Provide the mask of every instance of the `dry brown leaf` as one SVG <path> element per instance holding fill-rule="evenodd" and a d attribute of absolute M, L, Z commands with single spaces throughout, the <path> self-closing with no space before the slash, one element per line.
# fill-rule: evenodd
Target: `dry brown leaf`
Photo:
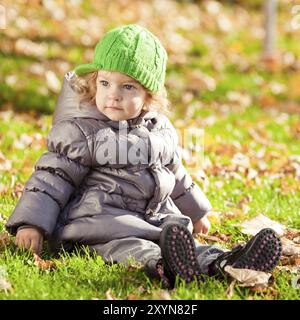
<path fill-rule="evenodd" d="M 296 255 L 292 257 L 291 262 L 292 265 L 300 266 L 300 255 Z"/>
<path fill-rule="evenodd" d="M 232 299 L 233 294 L 234 290 L 234 287 L 237 281 L 236 279 L 233 279 L 230 284 L 226 291 L 226 295 L 228 299 Z"/>
<path fill-rule="evenodd" d="M 241 153 L 237 153 L 233 156 L 232 161 L 232 163 L 237 166 L 239 166 L 245 168 L 249 168 L 250 166 L 250 162 L 249 157 Z"/>
<path fill-rule="evenodd" d="M 300 244 L 300 237 L 299 236 L 294 238 L 293 237 L 293 242 L 297 244 Z"/>
<path fill-rule="evenodd" d="M 287 195 L 291 193 L 295 193 L 295 192 L 299 191 L 299 184 L 298 184 L 293 181 L 281 180 L 280 184 L 281 192 L 282 194 Z"/>
<path fill-rule="evenodd" d="M 265 293 L 268 287 L 266 284 L 262 284 L 264 285 L 256 285 L 250 288 L 250 289 L 252 292 L 261 293 Z"/>
<path fill-rule="evenodd" d="M 13 193 L 12 191 L 13 196 L 18 198 L 18 199 L 22 196 L 24 188 L 24 185 L 21 183 L 19 182 L 18 181 L 13 189 Z"/>
<path fill-rule="evenodd" d="M 244 209 L 246 205 L 247 204 L 252 200 L 250 196 L 246 196 L 244 197 L 238 202 L 237 207 L 237 208 L 241 209 L 245 210 Z"/>
<path fill-rule="evenodd" d="M 280 259 L 280 263 L 282 266 L 291 265 L 292 260 L 291 257 L 285 256 L 281 256 Z"/>
<path fill-rule="evenodd" d="M 300 266 L 294 266 L 287 265 L 283 266 L 277 266 L 276 269 L 280 271 L 283 271 L 281 270 L 286 271 L 292 273 L 299 273 L 300 271 Z"/>
<path fill-rule="evenodd" d="M 0 150 L 0 171 L 8 171 L 12 169 L 12 161 L 6 158 L 2 152 Z"/>
<path fill-rule="evenodd" d="M 155 296 L 155 299 L 162 300 L 172 300 L 172 299 L 168 291 L 164 290 L 161 290 L 157 292 Z"/>
<path fill-rule="evenodd" d="M 267 285 L 268 281 L 271 276 L 271 274 L 265 272 L 252 270 L 250 269 L 242 269 L 234 268 L 230 266 L 226 266 L 224 270 L 228 273 L 229 273 L 231 277 L 235 279 L 241 283 L 240 285 L 244 287 L 252 287 L 256 285 Z"/>
<path fill-rule="evenodd" d="M 298 242 L 294 240 L 296 239 L 295 238 L 299 237 L 300 239 L 299 235 L 300 237 L 300 231 L 299 229 L 291 228 L 287 228 L 284 234 L 284 236 L 288 239 L 292 240 L 296 243 Z"/>
<path fill-rule="evenodd" d="M 277 290 L 270 286 L 262 285 L 257 285 L 255 286 L 250 288 L 250 291 L 257 293 L 261 293 L 265 295 L 270 295 L 273 297 L 271 298 L 276 298 L 279 294 L 279 292 Z"/>
<path fill-rule="evenodd" d="M 12 287 L 9 281 L 6 279 L 2 277 L 0 277 L 0 291 L 3 290 L 6 292 L 7 291 L 12 289 Z"/>
<path fill-rule="evenodd" d="M 284 237 L 281 237 L 282 245 L 282 254 L 287 256 L 291 256 L 300 255 L 300 245 L 295 243 L 291 240 L 288 239 Z"/>
<path fill-rule="evenodd" d="M 233 218 L 241 217 L 243 214 L 242 210 L 234 208 L 229 211 L 227 211 L 222 213 L 222 217 L 225 217 L 227 219 L 235 219 Z"/>
<path fill-rule="evenodd" d="M 218 242 L 225 242 L 229 241 L 230 237 L 230 236 L 225 234 L 221 234 L 217 232 L 216 232 L 211 235 L 209 235 L 201 233 L 195 233 L 194 235 L 197 240 L 201 243 L 205 243 L 206 239 L 207 241 Z M 202 241 L 205 240 L 204 242 Z"/>
<path fill-rule="evenodd" d="M 142 264 L 140 263 L 136 263 L 132 264 L 129 264 L 127 268 L 128 272 L 133 272 L 142 268 Z"/>
<path fill-rule="evenodd" d="M 38 255 L 34 253 L 34 264 L 40 269 L 44 271 L 48 270 L 52 270 L 56 268 L 56 266 L 54 262 L 49 260 L 44 260 L 38 256 Z"/>
<path fill-rule="evenodd" d="M 130 294 L 124 299 L 127 300 L 138 300 L 138 297 L 134 294 Z"/>
<path fill-rule="evenodd" d="M 282 236 L 287 228 L 285 226 L 277 222 L 272 220 L 266 216 L 262 214 L 259 214 L 259 215 L 255 217 L 252 219 L 245 221 L 240 225 L 237 226 L 242 226 L 242 233 L 246 234 L 255 235 L 260 231 L 265 228 L 270 228 L 274 230 L 278 235 Z"/>
<path fill-rule="evenodd" d="M 1 233 L 0 234 L 0 250 L 10 244 L 10 240 L 11 242 L 9 234 L 7 232 L 3 232 Z"/>
<path fill-rule="evenodd" d="M 110 288 L 105 292 L 106 300 L 119 300 L 112 294 L 111 289 L 111 288 Z"/>
<path fill-rule="evenodd" d="M 248 130 L 249 135 L 253 138 L 256 142 L 265 146 L 272 146 L 277 148 L 281 150 L 286 150 L 286 145 L 272 142 L 272 139 L 269 139 L 269 137 L 265 137 L 263 132 L 259 132 L 261 134 L 258 134 L 258 131 L 262 131 L 258 129 L 260 128 L 253 128 L 249 127 Z M 267 154 L 271 156 L 271 152 Z M 280 156 L 279 154 L 279 158 L 281 158 Z"/>
<path fill-rule="evenodd" d="M 4 194 L 8 192 L 9 188 L 9 187 L 1 183 L 0 184 L 0 194 Z M 1 222 L 1 217 L 0 220 Z"/>
<path fill-rule="evenodd" d="M 33 137 L 24 133 L 22 133 L 19 139 L 15 139 L 13 144 L 14 148 L 23 150 L 31 145 L 33 141 Z"/>

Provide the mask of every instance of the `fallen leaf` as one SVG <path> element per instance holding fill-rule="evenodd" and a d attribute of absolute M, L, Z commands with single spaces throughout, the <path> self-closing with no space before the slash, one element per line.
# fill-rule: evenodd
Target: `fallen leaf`
<path fill-rule="evenodd" d="M 292 241 L 296 242 L 294 238 L 300 237 L 300 231 L 299 229 L 291 228 L 287 228 L 284 234 L 284 235 L 287 239 L 294 240 Z"/>
<path fill-rule="evenodd" d="M 241 106 L 243 107 L 247 107 L 252 103 L 252 99 L 250 95 L 243 93 L 234 91 L 230 91 L 227 93 L 227 97 L 230 102 L 236 103 Z"/>
<path fill-rule="evenodd" d="M 280 259 L 280 263 L 282 266 L 291 265 L 291 258 L 287 256 L 281 256 Z"/>
<path fill-rule="evenodd" d="M 255 217 L 252 219 L 245 221 L 240 225 L 238 226 L 242 226 L 242 233 L 246 234 L 255 235 L 260 231 L 265 228 L 270 228 L 274 230 L 279 236 L 283 235 L 286 229 L 287 228 L 283 225 L 277 222 L 272 220 L 268 217 L 262 214 L 259 214 L 259 215 Z"/>
<path fill-rule="evenodd" d="M 281 237 L 282 247 L 282 254 L 288 256 L 300 255 L 300 245 L 295 243 L 291 240 L 288 239 L 284 237 Z"/>
<path fill-rule="evenodd" d="M 245 168 L 249 168 L 250 166 L 250 162 L 249 157 L 245 155 L 240 153 L 237 153 L 233 156 L 232 163 L 238 166 L 244 167 Z"/>
<path fill-rule="evenodd" d="M 8 280 L 2 277 L 0 277 L 0 290 L 4 290 L 5 292 L 12 289 L 12 287 L 10 283 L 9 284 Z"/>
<path fill-rule="evenodd" d="M 129 264 L 127 268 L 128 272 L 132 272 L 138 270 L 142 268 L 142 264 L 140 263 L 135 263 L 133 264 Z"/>
<path fill-rule="evenodd" d="M 247 179 L 248 181 L 254 179 L 258 176 L 258 172 L 255 170 L 251 168 L 248 169 Z"/>
<path fill-rule="evenodd" d="M 0 171 L 8 171 L 12 169 L 12 161 L 6 158 L 2 152 L 0 150 Z"/>
<path fill-rule="evenodd" d="M 22 133 L 19 139 L 14 140 L 13 146 L 17 149 L 24 149 L 28 147 L 32 144 L 33 140 L 33 137 L 28 135 L 24 133 Z"/>
<path fill-rule="evenodd" d="M 47 70 L 45 74 L 46 78 L 46 82 L 49 89 L 56 93 L 60 91 L 61 85 L 60 80 L 59 80 L 54 72 L 50 70 Z"/>
<path fill-rule="evenodd" d="M 293 238 L 293 242 L 297 244 L 300 244 L 300 236 Z"/>
<path fill-rule="evenodd" d="M 276 269 L 280 271 L 286 271 L 292 273 L 299 273 L 300 271 L 300 266 L 293 266 L 288 265 L 284 266 L 277 266 Z"/>
<path fill-rule="evenodd" d="M 7 232 L 3 232 L 1 233 L 0 234 L 0 250 L 6 247 L 11 242 L 9 234 Z"/>
<path fill-rule="evenodd" d="M 38 255 L 34 253 L 34 264 L 40 269 L 44 271 L 48 270 L 52 270 L 56 268 L 56 266 L 54 262 L 49 260 L 44 260 L 38 256 Z"/>
<path fill-rule="evenodd" d="M 227 290 L 226 291 L 226 295 L 228 299 L 232 299 L 233 294 L 234 290 L 234 287 L 237 281 L 235 278 L 233 281 L 232 280 Z"/>
<path fill-rule="evenodd" d="M 168 291 L 164 290 L 161 290 L 157 292 L 157 299 L 160 300 L 172 300 L 172 299 Z"/>
<path fill-rule="evenodd" d="M 138 300 L 138 297 L 134 294 L 130 294 L 124 299 L 127 300 Z"/>
<path fill-rule="evenodd" d="M 237 208 L 242 209 L 244 208 L 246 204 L 250 202 L 252 200 L 251 196 L 248 196 L 248 195 L 244 197 L 238 202 L 237 207 Z"/>
<path fill-rule="evenodd" d="M 9 189 L 8 186 L 4 185 L 5 184 L 0 183 L 0 194 L 4 194 L 8 192 Z M 0 220 L 1 222 L 1 218 Z"/>
<path fill-rule="evenodd" d="M 255 285 L 255 286 L 250 288 L 250 291 L 257 293 L 269 294 L 273 297 L 271 298 L 276 298 L 278 296 L 279 292 L 277 290 L 270 286 L 262 285 Z"/>
<path fill-rule="evenodd" d="M 224 212 L 222 213 L 222 217 L 225 217 L 227 219 L 233 219 L 239 217 L 241 217 L 243 214 L 242 210 L 235 208 L 234 208 L 229 211 Z"/>
<path fill-rule="evenodd" d="M 24 185 L 21 183 L 19 182 L 18 181 L 13 189 L 12 194 L 13 196 L 18 198 L 18 199 L 22 196 L 24 188 Z"/>
<path fill-rule="evenodd" d="M 117 300 L 117 298 L 112 294 L 111 289 L 110 287 L 105 293 L 106 299 L 107 300 Z"/>
<path fill-rule="evenodd" d="M 217 232 L 215 232 L 215 233 L 211 235 L 207 235 L 202 233 L 198 233 L 194 234 L 194 235 L 199 242 L 203 243 L 203 239 L 208 241 L 215 242 L 221 242 L 223 243 L 228 241 L 230 237 L 224 234 L 220 234 Z"/>
<path fill-rule="evenodd" d="M 263 271 L 257 271 L 249 269 L 242 269 L 234 268 L 230 266 L 226 266 L 224 270 L 233 278 L 240 282 L 242 287 L 252 287 L 256 285 L 267 285 L 268 281 L 271 276 L 271 273 L 261 272 Z"/>

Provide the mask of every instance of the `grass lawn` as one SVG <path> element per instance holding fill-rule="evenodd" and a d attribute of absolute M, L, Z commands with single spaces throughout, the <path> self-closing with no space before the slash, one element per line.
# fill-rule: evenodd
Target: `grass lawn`
<path fill-rule="evenodd" d="M 285 24 L 290 18 L 290 4 L 283 4 L 279 13 L 278 50 L 282 56 L 286 55 L 285 62 L 269 71 L 261 64 L 260 57 L 262 46 L 259 5 L 245 8 L 224 3 L 219 10 L 214 3 L 209 9 L 205 1 L 199 5 L 200 26 L 192 1 L 178 1 L 176 5 L 167 2 L 159 2 L 161 7 L 150 6 L 147 11 L 151 17 L 151 26 L 158 32 L 169 26 L 177 25 L 178 33 L 162 39 L 169 52 L 169 61 L 166 84 L 173 107 L 171 119 L 177 129 L 195 128 L 204 130 L 204 154 L 203 171 L 186 166 L 193 177 L 206 193 L 212 204 L 214 213 L 210 218 L 212 225 L 210 233 L 220 238 L 225 234 L 227 241 L 214 242 L 209 239 L 205 242 L 230 248 L 240 241 L 246 241 L 249 237 L 242 233 L 239 224 L 261 213 L 290 228 L 300 229 L 300 115 L 291 104 L 299 107 L 300 98 L 299 89 L 300 74 L 296 64 L 299 59 L 299 31 L 288 32 Z M 4 225 L 16 204 L 36 162 L 46 149 L 46 137 L 51 127 L 51 118 L 59 90 L 52 70 L 60 83 L 65 72 L 71 70 L 79 61 L 88 59 L 94 38 L 93 29 L 82 21 L 77 30 L 72 22 L 65 24 L 65 32 L 61 32 L 60 23 L 44 8 L 29 8 L 19 2 L 15 8 L 23 19 L 11 22 L 11 27 L 0 34 L 0 232 L 5 232 Z M 36 265 L 33 254 L 15 249 L 13 237 L 5 247 L 0 239 L 0 280 L 4 279 L 12 286 L 5 291 L 0 281 L 0 299 L 166 299 L 217 299 L 254 300 L 300 299 L 300 291 L 292 285 L 296 275 L 279 268 L 275 269 L 268 287 L 263 290 L 254 290 L 235 284 L 233 291 L 229 290 L 230 282 L 209 278 L 200 285 L 194 282 L 187 285 L 179 280 L 173 290 L 165 292 L 159 283 L 150 281 L 134 263 L 129 268 L 123 265 L 107 265 L 97 256 L 62 253 L 58 258 L 49 254 L 46 243 L 41 257 L 53 263 L 55 267 L 51 269 Z M 134 14 L 141 15 L 138 4 L 126 11 L 117 0 L 109 10 L 104 10 L 105 2 L 80 2 L 68 11 L 68 19 L 83 19 L 97 11 L 107 29 L 122 23 L 135 22 Z M 20 39 L 29 37 L 32 42 L 25 50 Z M 43 45 L 36 52 L 28 50 L 36 43 Z M 89 37 L 84 38 L 80 25 L 89 30 Z M 169 20 L 168 16 L 174 17 L 174 13 L 187 19 Z M 161 15 L 163 21 L 155 18 Z M 177 43 L 175 51 L 173 41 Z"/>
<path fill-rule="evenodd" d="M 280 165 L 275 168 L 273 156 L 284 164 L 288 158 L 300 149 L 300 142 L 292 138 L 293 127 L 299 120 L 298 116 L 291 115 L 286 117 L 280 126 L 272 125 L 273 121 L 267 113 L 255 107 L 250 107 L 242 112 L 225 116 L 211 110 L 202 110 L 203 115 L 196 116 L 202 124 L 205 131 L 205 145 L 209 152 L 205 151 L 205 156 L 224 169 L 229 164 L 229 154 L 241 152 L 253 162 L 256 158 L 254 150 L 267 149 L 264 159 L 265 169 L 260 172 L 258 181 L 248 180 L 244 174 L 238 171 L 233 175 L 222 172 L 211 174 L 212 166 L 208 166 L 207 173 L 209 184 L 206 191 L 215 211 L 220 213 L 218 219 L 211 218 L 212 224 L 211 233 L 229 235 L 229 240 L 225 246 L 230 249 L 236 242 L 249 239 L 241 231 L 237 224 L 260 213 L 289 227 L 300 228 L 300 220 L 299 209 L 300 193 L 292 175 L 276 179 L 276 175 L 283 170 Z M 108 294 L 118 299 L 134 298 L 139 299 L 160 299 L 163 293 L 160 284 L 151 282 L 139 269 L 133 266 L 129 270 L 123 265 L 106 265 L 100 257 L 87 255 L 83 257 L 76 253 L 72 254 L 63 253 L 59 258 L 53 258 L 44 250 L 42 257 L 54 261 L 57 268 L 44 271 L 37 267 L 31 254 L 17 250 L 12 244 L 2 250 L 0 267 L 5 271 L 13 289 L 9 291 L 0 291 L 0 299 L 89 299 L 94 298 L 105 299 Z M 1 149 L 4 155 L 12 164 L 12 169 L 2 175 L 0 182 L 2 186 L 14 186 L 2 192 L 0 207 L 3 220 L 0 224 L 1 229 L 4 230 L 4 222 L 17 202 L 18 184 L 24 184 L 30 175 L 35 162 L 45 150 L 44 138 L 51 125 L 51 116 L 43 115 L 36 118 L 6 112 L 5 120 L 1 120 Z M 293 274 L 275 269 L 273 283 L 264 292 L 256 292 L 236 285 L 231 299 L 300 299 L 299 290 L 291 286 Z M 230 282 L 210 278 L 199 286 L 194 283 L 187 285 L 181 281 L 169 293 L 172 299 L 228 299 L 227 292 Z M 276 141 L 275 145 L 265 146 L 253 142 L 246 129 L 247 125 L 250 129 L 258 127 L 271 137 L 277 137 L 269 141 Z M 31 147 L 20 145 L 26 135 L 32 138 Z M 238 209 L 242 199 L 247 199 L 247 209 Z M 205 124 L 213 115 L 215 122 L 205 128 Z M 283 155 L 280 149 L 282 145 L 287 146 Z M 230 218 L 226 217 L 228 212 L 234 213 Z M 229 149 L 233 142 L 236 150 Z M 220 154 L 219 148 L 228 150 Z M 286 190 L 290 180 L 290 189 Z M 203 182 L 197 181 L 204 188 Z"/>

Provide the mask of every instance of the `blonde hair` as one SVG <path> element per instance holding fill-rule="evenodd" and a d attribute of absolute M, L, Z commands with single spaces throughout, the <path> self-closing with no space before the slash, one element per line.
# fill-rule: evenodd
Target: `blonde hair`
<path fill-rule="evenodd" d="M 70 80 L 70 84 L 72 88 L 78 95 L 79 102 L 84 102 L 88 103 L 92 105 L 96 105 L 96 98 L 97 84 L 96 84 L 98 73 L 99 72 L 95 71 L 82 76 L 74 75 Z M 160 91 L 153 93 L 143 86 L 142 86 L 147 94 L 146 102 L 143 107 L 143 111 L 154 111 L 165 114 L 170 112 L 170 103 L 167 97 L 167 91 L 164 86 Z"/>

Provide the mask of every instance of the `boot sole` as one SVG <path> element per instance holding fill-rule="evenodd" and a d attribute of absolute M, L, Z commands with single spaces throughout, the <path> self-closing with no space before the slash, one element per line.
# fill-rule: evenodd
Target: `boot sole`
<path fill-rule="evenodd" d="M 169 224 L 163 228 L 160 238 L 160 244 L 162 255 L 165 265 L 167 272 L 174 278 L 178 275 L 182 278 L 188 283 L 196 279 L 199 279 L 201 273 L 199 267 L 198 263 L 196 259 L 196 251 L 193 237 L 186 227 L 182 225 L 176 224 Z"/>
<path fill-rule="evenodd" d="M 282 251 L 282 246 L 280 238 L 276 234 L 272 229 L 268 228 L 262 230 L 248 242 L 248 244 L 241 251 L 237 259 L 232 265 L 232 267 L 239 268 L 251 269 L 259 271 L 269 272 L 273 270 L 279 262 Z"/>

